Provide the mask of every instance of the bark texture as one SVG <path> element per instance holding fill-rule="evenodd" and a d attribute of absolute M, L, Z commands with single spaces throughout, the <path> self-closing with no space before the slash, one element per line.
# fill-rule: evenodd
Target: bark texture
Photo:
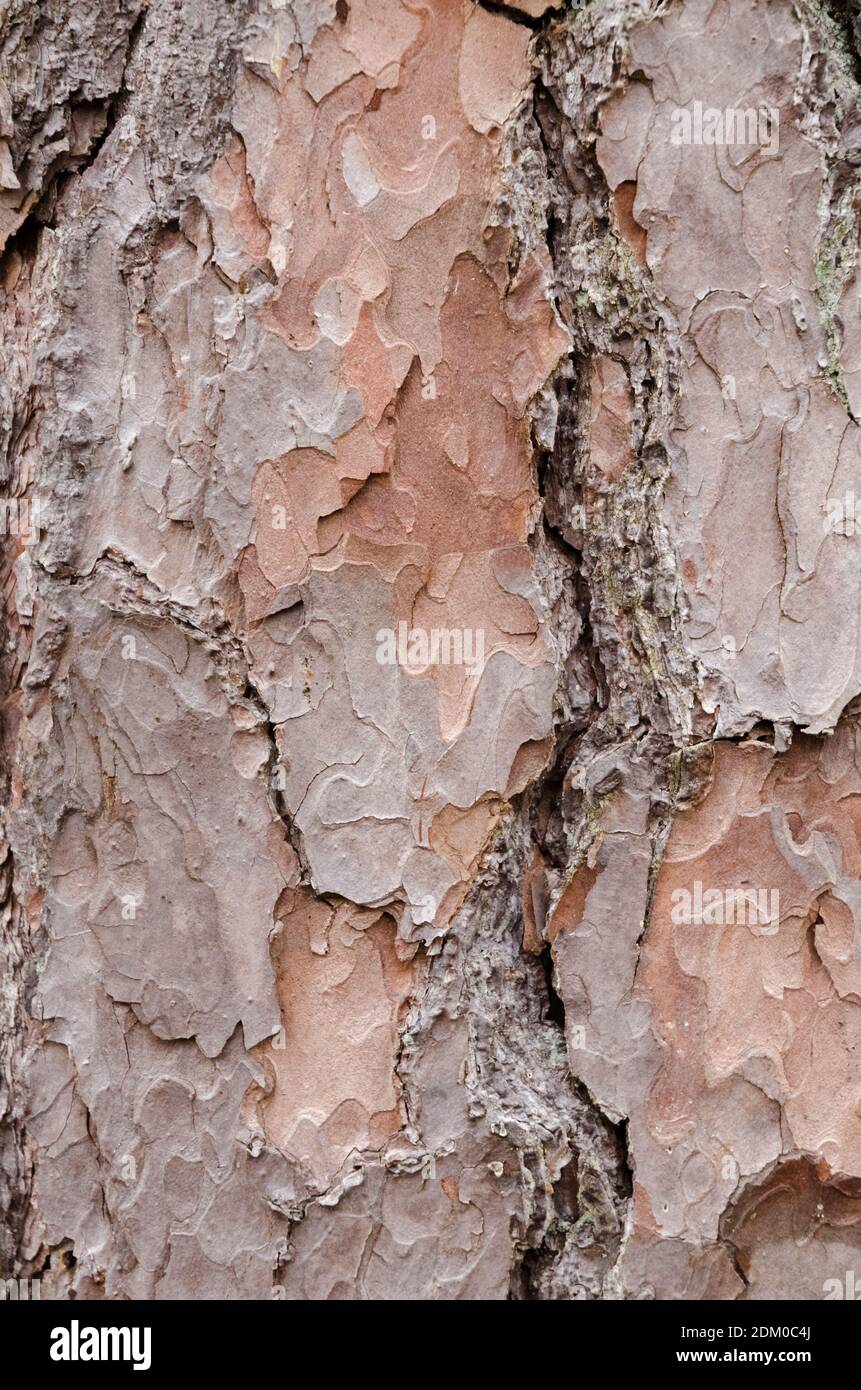
<path fill-rule="evenodd" d="M 819 1298 L 861 1259 L 861 699 L 861 323 L 857 261 L 861 150 L 857 5 L 796 0 L 508 0 L 8 0 L 0 16 L 0 437 L 4 517 L 0 1250 L 6 1275 L 41 1276 L 46 1297 L 365 1299 Z"/>

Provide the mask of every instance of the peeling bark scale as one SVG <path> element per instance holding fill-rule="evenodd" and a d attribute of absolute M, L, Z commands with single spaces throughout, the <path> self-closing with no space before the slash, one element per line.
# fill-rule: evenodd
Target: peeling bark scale
<path fill-rule="evenodd" d="M 0 446 L 3 569 L 0 1070 L 0 1274 L 41 1281 L 43 1299 L 820 1299 L 861 1265 L 861 290 L 857 264 L 861 153 L 859 6 L 810 0 L 506 0 L 6 0 L 0 15 Z"/>

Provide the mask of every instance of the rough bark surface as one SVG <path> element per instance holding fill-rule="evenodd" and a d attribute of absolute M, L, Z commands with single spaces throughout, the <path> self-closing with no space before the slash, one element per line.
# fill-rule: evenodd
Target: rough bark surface
<path fill-rule="evenodd" d="M 861 113 L 857 5 L 806 0 L 507 0 L 8 0 L 0 15 L 0 442 L 4 512 L 0 1076 L 1 1273 L 42 1278 L 45 1297 L 367 1299 L 813 1299 L 861 1258 L 861 513 L 861 289 L 857 269 Z M 743 140 L 702 138 L 702 111 L 753 114 Z"/>

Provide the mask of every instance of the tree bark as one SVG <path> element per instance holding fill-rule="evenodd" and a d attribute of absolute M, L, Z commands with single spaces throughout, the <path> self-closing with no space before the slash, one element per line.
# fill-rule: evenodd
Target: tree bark
<path fill-rule="evenodd" d="M 425 0 L 9 0 L 0 17 L 0 384 L 4 549 L 0 1250 L 4 1276 L 41 1278 L 45 1297 L 298 1299 L 822 1299 L 861 1254 L 861 565 L 861 325 L 857 257 L 861 123 L 857 5 L 793 0 L 594 0 L 588 4 Z"/>

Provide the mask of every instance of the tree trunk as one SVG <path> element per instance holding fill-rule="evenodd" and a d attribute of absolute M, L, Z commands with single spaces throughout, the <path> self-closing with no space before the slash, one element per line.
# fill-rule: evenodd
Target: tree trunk
<path fill-rule="evenodd" d="M 605 0 L 555 7 L 543 0 L 40 0 L 8 0 L 0 19 L 0 197 L 4 566 L 0 1244 L 5 1276 L 42 1278 L 43 1297 L 367 1299 L 823 1298 L 861 1256 L 861 565 L 861 304 L 856 271 L 861 150 L 856 5 L 793 0 Z"/>

